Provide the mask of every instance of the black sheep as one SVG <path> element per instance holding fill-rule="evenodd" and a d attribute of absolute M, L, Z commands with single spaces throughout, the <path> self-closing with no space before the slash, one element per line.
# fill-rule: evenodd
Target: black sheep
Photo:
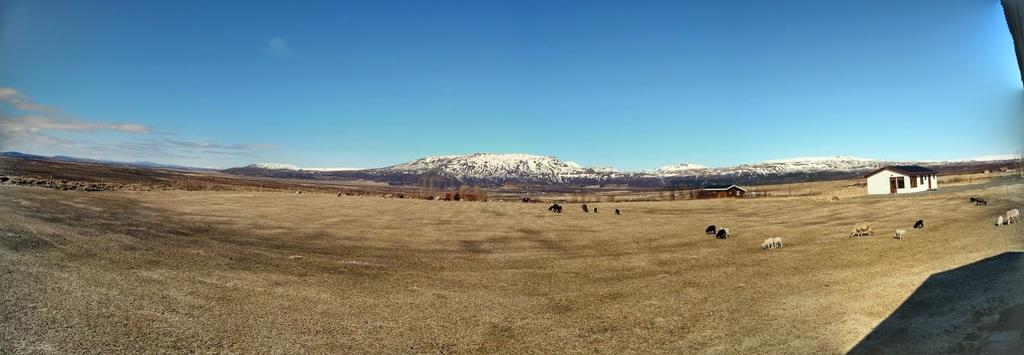
<path fill-rule="evenodd" d="M 708 235 L 716 235 L 716 232 L 717 230 L 715 225 L 711 225 L 706 228 L 705 233 Z"/>
<path fill-rule="evenodd" d="M 913 228 L 917 229 L 921 229 L 924 228 L 924 224 L 923 220 L 917 220 L 915 223 Z"/>
<path fill-rule="evenodd" d="M 728 235 L 728 233 L 727 229 L 723 228 L 724 229 L 719 229 L 716 235 L 714 236 L 718 239 L 727 239 Z"/>

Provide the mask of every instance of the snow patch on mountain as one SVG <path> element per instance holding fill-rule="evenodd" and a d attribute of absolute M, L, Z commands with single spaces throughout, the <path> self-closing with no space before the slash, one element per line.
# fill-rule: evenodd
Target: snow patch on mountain
<path fill-rule="evenodd" d="M 998 155 L 990 155 L 980 156 L 972 158 L 959 159 L 945 160 L 924 160 L 918 162 L 925 163 L 949 163 L 972 162 L 981 162 L 996 161 L 1015 160 L 1020 159 L 1020 155 L 1016 154 L 1000 154 Z"/>
<path fill-rule="evenodd" d="M 607 166 L 596 166 L 592 167 L 586 167 L 585 169 L 591 170 L 592 171 L 596 173 L 617 173 L 620 171 L 613 167 Z"/>
<path fill-rule="evenodd" d="M 272 163 L 256 163 L 246 166 L 249 168 L 257 168 L 275 170 L 299 170 L 298 166 L 288 164 Z"/>
<path fill-rule="evenodd" d="M 681 163 L 679 164 L 663 166 L 657 169 L 649 171 L 650 174 L 664 176 L 670 176 L 681 175 L 691 173 L 698 170 L 705 170 L 709 168 L 702 165 L 690 163 Z"/>
<path fill-rule="evenodd" d="M 731 167 L 717 168 L 710 171 L 711 175 L 721 176 L 738 175 L 758 175 L 762 176 L 791 174 L 796 173 L 845 172 L 867 171 L 886 165 L 884 161 L 843 156 L 825 158 L 821 157 L 780 159 L 753 164 L 745 164 Z"/>
<path fill-rule="evenodd" d="M 332 168 L 301 168 L 298 170 L 313 171 L 320 171 L 324 172 L 339 171 L 353 171 L 364 170 L 361 168 L 339 167 L 334 167 Z"/>
<path fill-rule="evenodd" d="M 767 160 L 760 163 L 761 164 L 783 164 L 787 163 L 806 164 L 840 161 L 849 162 L 875 162 L 879 160 L 869 159 L 847 156 L 836 156 L 834 157 L 799 157 L 780 159 Z"/>
<path fill-rule="evenodd" d="M 306 171 L 320 171 L 324 172 L 337 171 L 350 171 L 363 170 L 360 168 L 348 168 L 344 167 L 338 168 L 301 168 L 297 166 L 289 164 L 271 163 L 257 163 L 246 166 L 248 168 L 257 168 L 273 170 L 283 170 Z"/>

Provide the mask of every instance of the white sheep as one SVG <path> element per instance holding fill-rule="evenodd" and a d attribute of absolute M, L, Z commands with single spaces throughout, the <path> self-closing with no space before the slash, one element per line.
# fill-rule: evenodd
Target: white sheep
<path fill-rule="evenodd" d="M 1017 209 L 1013 209 L 1006 212 L 1006 222 L 1007 224 L 1014 223 L 1018 223 L 1019 221 L 1019 217 L 1020 211 Z"/>
<path fill-rule="evenodd" d="M 867 235 L 873 235 L 873 229 L 871 228 L 871 224 L 867 222 L 858 223 L 850 233 L 850 237 L 855 237 Z"/>
<path fill-rule="evenodd" d="M 895 231 L 895 238 L 900 240 L 904 239 L 904 238 L 906 231 L 907 230 L 902 229 L 898 229 L 896 230 Z"/>
<path fill-rule="evenodd" d="M 997 219 L 996 226 L 1002 226 L 1003 224 L 1003 216 L 998 216 Z"/>
<path fill-rule="evenodd" d="M 781 248 L 782 246 L 782 239 L 779 237 L 775 237 L 773 238 L 769 238 L 765 240 L 762 244 L 762 249 L 772 249 Z"/>

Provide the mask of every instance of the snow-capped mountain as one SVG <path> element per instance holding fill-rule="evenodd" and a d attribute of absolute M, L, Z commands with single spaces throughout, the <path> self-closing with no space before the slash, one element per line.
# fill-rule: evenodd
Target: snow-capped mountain
<path fill-rule="evenodd" d="M 793 173 L 840 172 L 848 172 L 865 171 L 896 163 L 877 160 L 843 156 L 834 157 L 809 157 L 769 160 L 753 164 L 745 164 L 729 167 L 710 169 L 703 173 L 719 175 L 741 175 L 745 174 L 756 175 L 788 174 Z"/>
<path fill-rule="evenodd" d="M 689 163 L 680 163 L 680 164 L 664 166 L 654 170 L 649 171 L 650 174 L 660 176 L 674 176 L 690 174 L 696 171 L 709 169 L 707 167 L 702 165 Z"/>
<path fill-rule="evenodd" d="M 505 154 L 477 153 L 465 155 L 431 156 L 392 166 L 376 169 L 368 169 L 366 173 L 381 175 L 399 174 L 410 175 L 426 175 L 463 180 L 492 180 L 499 181 L 516 180 L 545 181 L 558 183 L 573 179 L 588 178 L 597 178 L 617 174 L 615 170 L 607 167 L 593 168 L 586 168 L 574 162 L 560 160 L 554 157 L 526 154 Z"/>

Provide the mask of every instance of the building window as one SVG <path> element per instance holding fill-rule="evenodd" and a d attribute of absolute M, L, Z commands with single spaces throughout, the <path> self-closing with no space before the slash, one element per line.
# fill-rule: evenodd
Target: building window
<path fill-rule="evenodd" d="M 920 177 L 914 178 L 916 177 L 911 176 L 910 179 L 910 187 L 912 188 L 916 188 Z"/>
<path fill-rule="evenodd" d="M 902 189 L 905 188 L 905 184 L 904 177 L 898 177 L 897 180 L 897 187 L 898 189 Z"/>

